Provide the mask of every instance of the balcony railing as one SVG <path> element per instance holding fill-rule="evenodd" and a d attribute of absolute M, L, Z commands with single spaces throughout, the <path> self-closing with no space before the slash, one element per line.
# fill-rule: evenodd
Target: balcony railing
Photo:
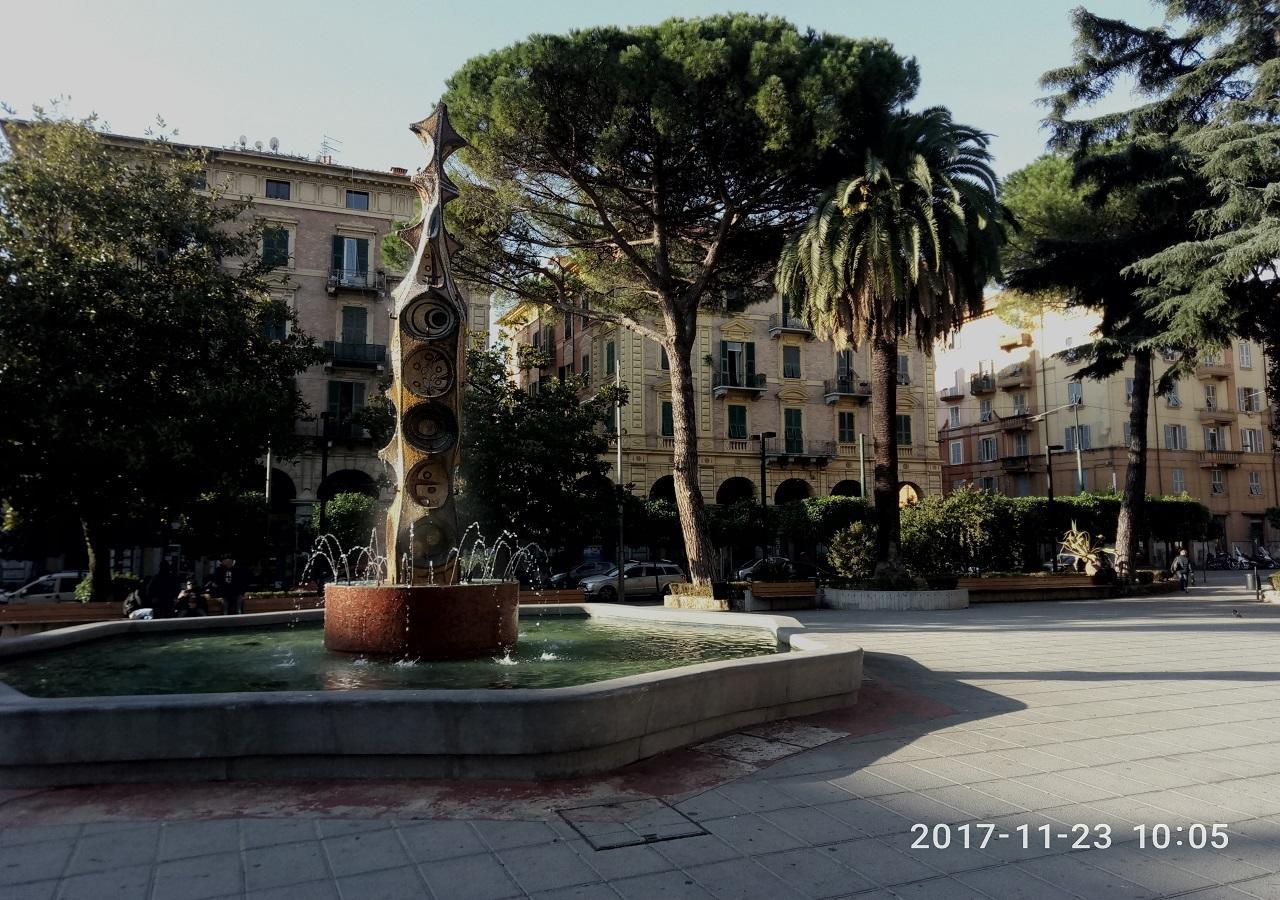
<path fill-rule="evenodd" d="M 1031 465 L 1031 456 L 1025 455 L 1010 455 L 1001 457 L 1000 461 L 1002 470 L 1010 472 L 1023 472 L 1028 471 Z"/>
<path fill-rule="evenodd" d="M 803 334 L 807 339 L 812 339 L 814 334 L 811 328 L 803 321 L 784 313 L 772 313 L 769 318 L 769 333 L 771 337 L 776 338 L 783 333 Z"/>
<path fill-rule="evenodd" d="M 814 440 L 792 437 L 766 439 L 766 455 L 770 457 L 785 457 L 808 458 L 825 460 L 836 456 L 836 442 L 832 441 Z"/>
<path fill-rule="evenodd" d="M 996 380 L 994 375 L 989 373 L 983 373 L 971 376 L 970 381 L 970 392 L 975 395 L 995 393 L 996 388 Z"/>
<path fill-rule="evenodd" d="M 1241 463 L 1241 451 L 1209 450 L 1200 452 L 1200 467 L 1205 468 L 1235 468 Z"/>
<path fill-rule="evenodd" d="M 963 399 L 966 395 L 965 389 L 961 386 L 946 387 L 939 391 L 939 399 L 945 401 L 956 400 Z"/>
<path fill-rule="evenodd" d="M 1228 378 L 1231 374 L 1231 367 L 1225 364 L 1224 360 L 1210 360 L 1197 365 L 1195 371 L 1196 377 L 1201 380 L 1223 379 Z"/>
<path fill-rule="evenodd" d="M 824 400 L 829 404 L 834 403 L 839 397 L 852 397 L 864 399 L 869 398 L 871 394 L 871 383 L 852 376 L 842 376 L 834 379 L 825 379 L 824 384 Z"/>
<path fill-rule="evenodd" d="M 1237 411 L 1230 409 L 1225 404 L 1208 404 L 1203 408 L 1198 409 L 1200 423 L 1208 425 L 1220 423 L 1227 424 L 1233 423 L 1237 417 Z"/>
<path fill-rule="evenodd" d="M 997 380 L 1000 388 L 1006 390 L 1028 388 L 1032 386 L 1033 381 L 1031 368 L 1023 362 L 1008 367 L 1000 372 Z"/>
<path fill-rule="evenodd" d="M 767 379 L 765 373 L 741 373 L 734 371 L 725 371 L 715 370 L 712 376 L 712 383 L 713 395 L 718 397 L 730 390 L 741 390 L 756 393 L 763 392 L 767 386 Z"/>
<path fill-rule="evenodd" d="M 350 421 L 327 421 L 324 427 L 325 436 L 330 439 L 345 440 L 361 440 L 369 438 L 369 432 L 362 427 Z"/>
<path fill-rule="evenodd" d="M 378 293 L 384 291 L 386 284 L 386 275 L 382 272 L 365 269 L 357 269 L 335 268 L 331 267 L 328 274 L 327 287 L 331 293 L 339 289 L 359 291 L 366 291 Z"/>
<path fill-rule="evenodd" d="M 352 343 L 336 341 L 324 341 L 324 347 L 327 363 L 332 366 L 377 368 L 384 365 L 386 360 L 386 345 L 363 343 Z"/>

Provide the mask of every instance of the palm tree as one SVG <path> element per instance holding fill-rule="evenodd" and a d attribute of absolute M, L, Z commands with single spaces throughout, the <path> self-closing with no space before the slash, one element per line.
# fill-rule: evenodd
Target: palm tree
<path fill-rule="evenodd" d="M 934 340 L 981 310 L 984 287 L 999 271 L 999 251 L 1005 239 L 1007 216 L 999 202 L 986 133 L 954 122 L 948 109 L 936 107 L 918 113 L 898 112 L 866 151 L 863 169 L 822 196 L 813 214 L 783 248 L 776 276 L 777 289 L 823 338 L 834 338 L 839 345 L 870 344 L 872 359 L 872 405 L 875 464 L 874 498 L 877 523 L 877 575 L 901 572 L 898 462 L 896 441 L 898 341 L 913 332 L 919 347 L 930 354 Z"/>

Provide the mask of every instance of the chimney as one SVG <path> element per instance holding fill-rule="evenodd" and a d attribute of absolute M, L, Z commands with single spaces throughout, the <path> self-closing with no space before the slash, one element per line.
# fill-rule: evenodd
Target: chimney
<path fill-rule="evenodd" d="M 407 168 L 396 166 L 392 166 L 390 169 L 390 173 L 395 176 L 402 177 L 407 176 Z"/>

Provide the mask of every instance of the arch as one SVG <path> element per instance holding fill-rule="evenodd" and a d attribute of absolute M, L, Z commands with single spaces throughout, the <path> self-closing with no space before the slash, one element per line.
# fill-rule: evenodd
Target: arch
<path fill-rule="evenodd" d="M 296 487 L 291 477 L 284 470 L 272 467 L 270 474 L 271 496 L 271 512 L 276 513 L 283 513 L 290 514 L 297 495 Z"/>
<path fill-rule="evenodd" d="M 847 479 L 838 482 L 831 490 L 831 496 L 862 497 L 863 495 L 862 484 L 857 480 L 851 479 Z"/>
<path fill-rule="evenodd" d="M 673 476 L 667 475 L 659 478 L 653 482 L 649 492 L 649 500 L 666 500 L 675 503 L 675 489 Z"/>
<path fill-rule="evenodd" d="M 907 481 L 899 482 L 899 503 L 900 507 L 906 507 L 918 503 L 924 496 L 922 491 L 918 484 Z"/>
<path fill-rule="evenodd" d="M 329 474 L 317 489 L 317 498 L 322 501 L 328 501 L 338 494 L 343 493 L 359 493 L 364 494 L 375 499 L 379 499 L 379 491 L 374 480 L 368 473 L 355 469 L 342 469 Z"/>
<path fill-rule="evenodd" d="M 775 491 L 775 504 L 780 505 L 785 503 L 796 502 L 808 499 L 811 495 L 811 487 L 807 480 L 799 478 L 789 478 L 780 483 Z"/>
<path fill-rule="evenodd" d="M 718 487 L 716 494 L 716 503 L 720 505 L 728 505 L 743 501 L 754 501 L 757 496 L 757 489 L 753 482 L 745 477 L 736 476 L 727 479 Z"/>

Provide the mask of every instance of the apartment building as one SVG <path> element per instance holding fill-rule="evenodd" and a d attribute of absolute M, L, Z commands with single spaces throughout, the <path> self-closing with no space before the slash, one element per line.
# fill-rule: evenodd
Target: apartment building
<path fill-rule="evenodd" d="M 831 342 L 819 340 L 775 298 L 732 315 L 702 315 L 692 356 L 699 451 L 699 484 L 708 502 L 724 504 L 761 498 L 761 434 L 774 434 L 764 440 L 765 496 L 770 505 L 828 495 L 861 496 L 873 477 L 868 350 L 838 350 Z M 539 381 L 581 374 L 593 391 L 604 381 L 619 379 L 631 394 L 622 419 L 622 472 L 617 472 L 616 449 L 610 456 L 613 481 L 633 485 L 638 494 L 654 498 L 675 496 L 671 469 L 674 431 L 668 359 L 662 346 L 633 332 L 587 319 L 518 305 L 498 319 L 512 353 L 513 372 L 524 386 L 536 391 Z M 933 362 L 907 339 L 899 356 L 898 443 L 903 502 L 941 491 Z M 513 365 L 516 346 L 529 345 L 548 351 L 550 363 L 540 370 L 521 371 Z"/>
<path fill-rule="evenodd" d="M 1059 495 L 1124 488 L 1133 383 L 1131 361 L 1120 374 L 1102 381 L 1074 380 L 1083 363 L 1079 349 L 1090 342 L 1099 317 L 1088 312 L 1047 310 L 1041 317 L 1012 322 L 1001 319 L 991 303 L 986 313 L 966 323 L 952 339 L 940 343 L 936 351 L 938 366 L 938 430 L 945 491 L 967 484 L 1013 496 L 1043 495 L 1047 492 L 1045 445 L 1062 447 L 1051 454 L 1054 491 Z M 1194 377 L 1183 378 L 1167 396 L 1150 399 L 1148 442 L 1148 492 L 1157 495 L 1187 494 L 1208 506 L 1217 521 L 1221 547 L 1273 544 L 1280 538 L 1265 522 L 1265 509 L 1277 505 L 1277 473 L 1268 430 L 1271 414 L 1264 395 L 1265 362 L 1259 346 L 1239 340 L 1233 346 L 1197 367 Z M 1156 356 L 1152 384 L 1177 358 Z"/>

